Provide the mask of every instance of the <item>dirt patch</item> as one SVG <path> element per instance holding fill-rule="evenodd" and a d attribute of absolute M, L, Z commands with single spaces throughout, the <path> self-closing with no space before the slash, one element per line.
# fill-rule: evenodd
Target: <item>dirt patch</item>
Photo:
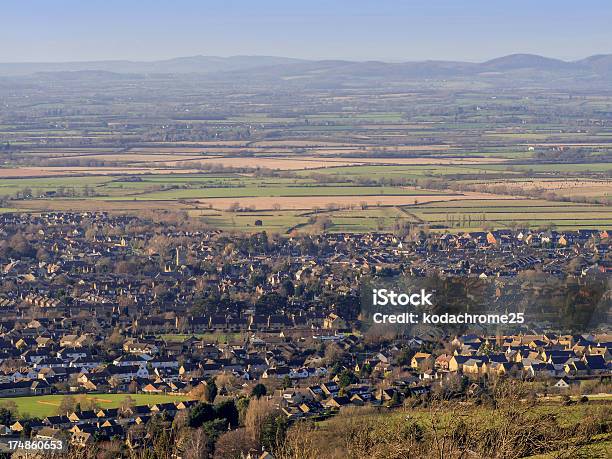
<path fill-rule="evenodd" d="M 38 404 L 44 405 L 57 406 L 55 407 L 60 406 L 60 403 L 56 403 L 47 401 L 44 401 L 40 400 L 42 401 L 37 401 Z"/>
<path fill-rule="evenodd" d="M 113 403 L 113 400 L 101 398 L 89 397 L 87 397 L 88 399 L 93 400 L 98 402 L 107 403 Z M 126 393 L 126 397 L 128 396 Z"/>

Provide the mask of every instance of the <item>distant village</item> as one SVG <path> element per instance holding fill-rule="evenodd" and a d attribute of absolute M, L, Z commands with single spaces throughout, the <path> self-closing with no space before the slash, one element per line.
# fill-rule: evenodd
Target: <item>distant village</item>
<path fill-rule="evenodd" d="M 609 231 L 590 229 L 567 231 L 518 229 L 450 234 L 412 230 L 407 233 L 246 235 L 199 228 L 178 217 L 158 222 L 140 217 L 114 214 L 56 212 L 44 214 L 0 214 L 0 402 L 25 396 L 97 394 L 176 394 L 176 402 L 76 410 L 42 418 L 16 416 L 0 427 L 0 435 L 27 435 L 37 438 L 54 438 L 69 432 L 68 442 L 80 447 L 111 437 L 138 444 L 137 428 L 161 413 L 170 418 L 193 408 L 213 383 L 221 399 L 252 395 L 255 387 L 276 404 L 288 421 L 332 416 L 344 405 L 398 406 L 435 392 L 448 397 L 486 397 L 488 382 L 499 377 L 534 382 L 536 396 L 555 394 L 583 394 L 609 390 L 612 373 L 612 332 L 609 319 L 593 325 L 591 330 L 562 330 L 545 321 L 530 323 L 512 333 L 491 333 L 485 329 L 424 331 L 390 337 L 369 335 L 360 328 L 360 288 L 362 279 L 380 276 L 457 277 L 494 281 L 501 293 L 507 280 L 543 277 L 580 284 L 593 277 L 609 285 L 612 263 Z M 609 288 L 601 299 L 609 306 Z"/>

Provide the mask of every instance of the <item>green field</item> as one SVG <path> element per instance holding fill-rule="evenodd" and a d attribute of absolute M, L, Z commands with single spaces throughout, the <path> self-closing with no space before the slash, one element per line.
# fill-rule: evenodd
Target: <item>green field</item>
<path fill-rule="evenodd" d="M 612 172 L 612 163 L 606 162 L 602 162 L 600 163 L 588 163 L 568 164 L 564 163 L 550 164 L 518 164 L 508 165 L 494 164 L 480 166 L 484 169 L 492 171 L 529 171 L 546 173 L 555 172 L 559 172 L 570 173 L 574 172 L 578 173 L 583 172 Z"/>
<path fill-rule="evenodd" d="M 81 177 L 64 177 L 40 178 L 0 179 L 0 196 L 12 196 L 29 188 L 32 193 L 39 194 L 48 191 L 57 191 L 59 188 L 74 189 L 76 193 L 82 194 L 85 187 L 95 188 L 105 184 L 113 178 L 96 176 L 85 176 Z"/>
<path fill-rule="evenodd" d="M 344 178 L 356 178 L 360 177 L 365 178 L 396 178 L 400 177 L 413 178 L 418 178 L 455 175 L 483 175 L 495 173 L 495 174 L 514 175 L 519 173 L 515 171 L 506 170 L 507 166 L 503 165 L 498 169 L 490 169 L 491 165 L 485 164 L 480 165 L 475 164 L 470 166 L 460 165 L 441 165 L 437 166 L 427 165 L 385 165 L 351 166 L 329 167 L 331 168 L 301 171 L 299 175 L 308 176 L 314 174 L 337 175 Z M 381 163 L 387 161 L 393 164 L 393 158 L 381 159 Z"/>
<path fill-rule="evenodd" d="M 19 417 L 37 417 L 42 418 L 48 416 L 57 414 L 57 409 L 64 395 L 45 395 L 43 396 L 36 396 L 5 398 L 0 398 L 0 406 L 7 401 L 12 401 L 17 405 Z M 115 408 L 121 405 L 122 401 L 128 396 L 135 400 L 136 404 L 141 405 L 188 400 L 190 397 L 177 395 L 137 394 L 88 394 L 87 397 L 96 401 L 101 408 Z"/>
<path fill-rule="evenodd" d="M 607 228 L 612 227 L 612 206 L 577 204 L 565 202 L 554 202 L 532 199 L 518 199 L 510 201 L 496 200 L 487 201 L 473 200 L 459 200 L 448 202 L 429 203 L 425 205 L 402 206 L 403 210 L 431 225 L 441 225 L 450 226 L 455 229 L 472 231 L 489 226 L 505 228 L 515 225 L 521 228 L 531 227 L 535 228 L 553 225 L 559 228 Z"/>
<path fill-rule="evenodd" d="M 340 186 L 311 186 L 307 187 L 301 186 L 245 186 L 225 188 L 221 187 L 212 188 L 178 189 L 152 192 L 129 196 L 127 197 L 139 200 L 171 200 L 184 199 L 242 197 L 290 197 L 313 196 L 354 196 L 403 195 L 412 196 L 436 194 L 442 194 L 435 191 L 429 192 L 391 187 Z M 125 199 L 121 196 L 115 196 L 109 199 Z"/>
<path fill-rule="evenodd" d="M 193 216 L 198 216 L 202 218 L 204 222 L 216 228 L 248 232 L 259 231 L 263 231 L 284 233 L 290 228 L 296 225 L 304 224 L 309 219 L 304 216 L 302 211 L 260 211 L 235 213 L 227 212 L 219 212 L 213 215 L 208 211 L 203 211 L 195 210 L 187 212 Z M 254 222 L 259 221 L 263 222 L 261 226 L 256 226 Z"/>

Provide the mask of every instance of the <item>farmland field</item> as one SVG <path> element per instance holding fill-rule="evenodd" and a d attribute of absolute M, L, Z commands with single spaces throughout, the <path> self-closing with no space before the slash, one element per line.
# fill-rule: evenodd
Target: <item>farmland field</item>
<path fill-rule="evenodd" d="M 0 198 L 2 211 L 41 212 L 60 210 L 123 212 L 128 213 L 160 209 L 185 213 L 213 228 L 242 231 L 312 231 L 324 217 L 327 231 L 388 231 L 401 224 L 437 231 L 472 231 L 485 228 L 532 227 L 611 227 L 612 134 L 606 117 L 612 106 L 612 97 L 596 91 L 576 98 L 563 91 L 546 93 L 530 89 L 499 93 L 487 85 L 444 81 L 422 87 L 406 80 L 391 88 L 372 88 L 369 84 L 335 89 L 291 86 L 303 78 L 294 74 L 276 83 L 292 87 L 286 91 L 262 91 L 249 83 L 236 83 L 240 89 L 214 85 L 168 84 L 167 80 L 151 77 L 146 84 L 137 79 L 115 81 L 96 76 L 92 81 L 40 82 L 67 96 L 62 103 L 52 102 L 26 85 L 13 94 L 0 88 L 0 95 L 13 102 L 0 116 Z M 114 95 L 112 100 L 99 100 L 97 95 L 106 90 Z M 141 95 L 159 93 L 155 102 Z"/>
<path fill-rule="evenodd" d="M 10 203 L 7 207 L 31 211 L 81 209 L 126 212 L 159 208 L 184 210 L 212 227 L 245 231 L 265 230 L 275 232 L 284 232 L 295 227 L 307 229 L 312 210 L 331 219 L 330 231 L 365 231 L 388 230 L 399 222 L 457 231 L 476 230 L 485 227 L 538 227 L 553 225 L 562 228 L 574 228 L 583 226 L 612 227 L 612 209 L 609 205 L 531 198 L 499 193 L 499 185 L 507 186 L 509 190 L 523 190 L 537 193 L 554 192 L 564 199 L 581 196 L 589 198 L 610 198 L 611 182 L 606 179 L 584 178 L 523 178 L 518 171 L 501 170 L 496 172 L 498 178 L 486 181 L 473 178 L 486 176 L 488 164 L 475 164 L 468 167 L 453 165 L 374 166 L 370 165 L 295 171 L 289 176 L 258 176 L 251 173 L 238 171 L 136 175 L 97 175 L 54 177 L 0 179 L 0 194 Z M 431 180 L 444 180 L 452 176 L 452 183 L 465 183 L 473 192 L 426 188 Z"/>
<path fill-rule="evenodd" d="M 454 226 L 466 230 L 488 226 L 507 228 L 512 227 L 527 227 L 536 228 L 550 226 L 562 228 L 590 227 L 605 228 L 612 227 L 612 206 L 593 206 L 568 203 L 552 203 L 548 201 L 531 199 L 515 199 L 507 202 L 457 200 L 450 205 L 443 203 L 432 203 L 421 206 L 406 206 L 402 208 L 432 225 Z"/>

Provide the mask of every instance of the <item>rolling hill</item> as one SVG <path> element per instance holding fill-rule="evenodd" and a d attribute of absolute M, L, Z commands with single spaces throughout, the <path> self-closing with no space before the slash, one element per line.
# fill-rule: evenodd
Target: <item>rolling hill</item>
<path fill-rule="evenodd" d="M 135 78 L 163 76 L 173 78 L 189 76 L 212 82 L 240 81 L 315 85 L 320 86 L 334 86 L 367 84 L 373 81 L 391 84 L 410 81 L 449 80 L 457 79 L 469 82 L 508 86 L 533 83 L 546 86 L 589 87 L 607 87 L 612 81 L 612 54 L 591 56 L 581 60 L 571 62 L 530 54 L 512 54 L 480 63 L 428 60 L 430 61 L 392 63 L 379 61 L 310 60 L 265 56 L 236 56 L 230 57 L 196 56 L 146 62 L 132 61 L 102 61 L 55 63 L 0 63 L 0 77 L 18 77 L 33 76 L 41 78 L 93 78 L 104 75 L 115 78 L 123 74 Z M 68 72 L 79 72 L 71 76 Z"/>

